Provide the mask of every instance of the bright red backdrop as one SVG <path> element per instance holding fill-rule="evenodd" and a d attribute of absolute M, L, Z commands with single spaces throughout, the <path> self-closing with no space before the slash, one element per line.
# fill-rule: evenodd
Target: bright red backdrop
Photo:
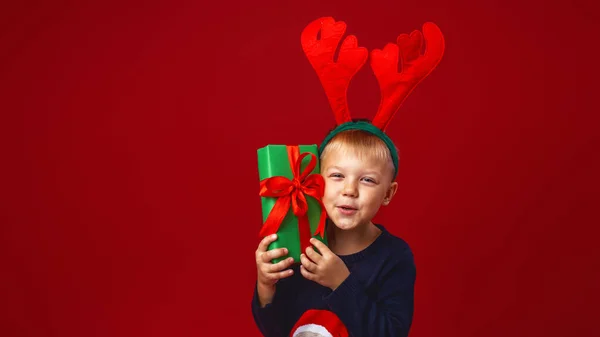
<path fill-rule="evenodd" d="M 256 149 L 270 143 L 318 143 L 334 123 L 326 98 L 300 47 L 299 37 L 304 24 L 328 14 L 346 22 L 365 48 L 380 48 L 401 33 L 419 29 L 424 21 L 435 21 L 445 34 L 448 51 L 437 69 L 412 93 L 388 130 L 401 150 L 400 191 L 393 203 L 377 219 L 412 245 L 418 269 L 413 337 L 466 336 L 592 336 L 598 313 L 599 258 L 590 228 L 598 225 L 597 207 L 598 121 L 590 88 L 596 87 L 598 53 L 585 45 L 597 40 L 598 18 L 591 2 L 433 1 L 349 1 L 124 2 L 116 4 L 55 1 L 3 4 L 0 13 L 0 113 L 2 161 L 1 208 L 0 336 L 162 336 L 257 335 L 249 305 L 255 276 L 254 256 L 260 222 Z M 350 109 L 356 117 L 372 117 L 380 96 L 371 70 L 366 66 L 353 81 L 349 91 Z"/>

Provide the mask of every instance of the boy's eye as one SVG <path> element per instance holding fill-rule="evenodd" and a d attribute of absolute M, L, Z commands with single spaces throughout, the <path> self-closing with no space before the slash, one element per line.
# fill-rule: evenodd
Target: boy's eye
<path fill-rule="evenodd" d="M 375 183 L 377 182 L 373 179 L 368 177 L 364 177 L 366 178 L 363 178 L 363 180 L 369 183 Z"/>
<path fill-rule="evenodd" d="M 343 176 L 339 173 L 332 173 L 331 175 L 330 173 L 330 177 L 339 178 L 340 178 Z"/>

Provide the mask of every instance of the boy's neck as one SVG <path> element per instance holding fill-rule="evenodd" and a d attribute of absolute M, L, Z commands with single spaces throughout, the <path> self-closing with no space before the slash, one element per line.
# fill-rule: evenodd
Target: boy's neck
<path fill-rule="evenodd" d="M 352 230 L 341 230 L 332 224 L 331 229 L 332 233 L 329 247 L 332 251 L 334 253 L 338 255 L 348 255 L 360 252 L 366 248 L 381 234 L 381 230 L 371 222 L 364 226 L 360 226 Z"/>

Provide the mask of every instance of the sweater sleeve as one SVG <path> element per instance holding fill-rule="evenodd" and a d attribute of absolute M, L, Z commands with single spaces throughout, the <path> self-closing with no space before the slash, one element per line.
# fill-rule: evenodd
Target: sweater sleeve
<path fill-rule="evenodd" d="M 282 311 L 278 309 L 274 297 L 274 302 L 268 304 L 264 307 L 261 308 L 258 297 L 257 284 L 255 284 L 251 306 L 254 320 L 256 325 L 264 337 L 276 337 L 285 336 L 282 332 L 282 318 L 280 314 Z"/>
<path fill-rule="evenodd" d="M 352 337 L 407 337 L 412 322 L 414 299 L 414 287 L 416 276 L 416 269 L 412 254 L 409 250 L 381 279 L 375 291 L 367 291 L 356 273 L 351 273 L 343 283 L 334 291 L 324 298 L 330 309 L 343 321 Z"/>
<path fill-rule="evenodd" d="M 293 320 L 298 304 L 298 290 L 302 285 L 300 284 L 303 279 L 299 271 L 299 265 L 293 265 L 294 274 L 290 277 L 279 280 L 276 285 L 276 290 L 272 302 L 262 307 L 260 305 L 258 295 L 257 283 L 255 283 L 253 296 L 251 306 L 255 323 L 258 328 L 264 337 L 278 337 L 287 336 L 293 324 Z"/>

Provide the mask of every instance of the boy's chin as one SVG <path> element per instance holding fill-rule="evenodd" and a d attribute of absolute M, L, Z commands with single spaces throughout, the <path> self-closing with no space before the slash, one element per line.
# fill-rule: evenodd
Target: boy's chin
<path fill-rule="evenodd" d="M 341 230 L 350 230 L 354 229 L 358 227 L 358 223 L 355 221 L 350 221 L 346 219 L 341 219 L 336 221 L 336 219 L 332 219 L 332 223 L 333 223 L 335 227 Z"/>

